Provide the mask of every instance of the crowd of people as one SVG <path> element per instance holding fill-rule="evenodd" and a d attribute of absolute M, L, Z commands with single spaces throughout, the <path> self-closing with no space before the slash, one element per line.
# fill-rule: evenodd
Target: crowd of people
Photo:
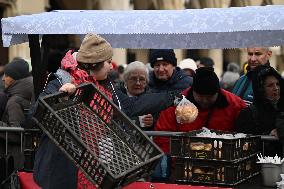
<path fill-rule="evenodd" d="M 78 51 L 72 50 L 67 51 L 61 62 L 60 68 L 54 74 L 54 79 L 48 82 L 40 96 L 62 91 L 71 94 L 75 92 L 77 86 L 84 83 L 93 83 L 110 99 L 132 120 L 143 130 L 169 131 L 176 132 L 188 132 L 206 127 L 210 129 L 234 132 L 240 132 L 258 135 L 272 135 L 279 138 L 280 142 L 284 137 L 283 128 L 284 113 L 283 80 L 281 76 L 269 63 L 272 52 L 266 47 L 247 48 L 247 66 L 244 74 L 240 77 L 240 67 L 235 63 L 228 64 L 227 69 L 219 80 L 214 70 L 214 61 L 207 56 L 197 61 L 187 58 L 178 63 L 173 49 L 150 49 L 149 61 L 151 68 L 147 67 L 145 63 L 138 61 L 131 62 L 125 67 L 120 67 L 119 73 L 114 73 L 114 65 L 112 61 L 113 50 L 110 44 L 103 38 L 95 34 L 87 34 Z M 25 109 L 36 110 L 37 103 L 33 98 L 33 84 L 26 60 L 17 58 L 5 66 L 0 67 L 0 74 L 3 74 L 3 84 L 0 83 L 0 114 L 1 120 L 11 126 L 21 127 L 25 119 Z M 86 179 L 84 175 L 64 153 L 44 134 L 35 157 L 34 172 L 35 181 L 43 188 L 96 188 L 93 184 Z M 169 178 L 169 139 L 157 136 L 154 140 L 166 155 L 161 159 L 152 176 L 153 181 Z M 181 123 L 177 121 L 175 112 L 177 104 L 184 97 L 198 108 L 198 114 L 195 120 L 190 123 Z M 277 153 L 282 157 L 282 146 L 277 140 L 267 153 Z"/>

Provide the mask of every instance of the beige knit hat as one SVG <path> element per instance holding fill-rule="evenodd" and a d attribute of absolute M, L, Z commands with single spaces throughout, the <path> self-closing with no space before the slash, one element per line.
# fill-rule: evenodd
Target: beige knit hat
<path fill-rule="evenodd" d="M 110 44 L 103 38 L 98 35 L 94 34 L 87 34 L 81 44 L 80 48 L 76 57 L 77 61 L 83 63 L 97 63 L 105 61 L 111 59 L 113 55 L 113 50 Z"/>

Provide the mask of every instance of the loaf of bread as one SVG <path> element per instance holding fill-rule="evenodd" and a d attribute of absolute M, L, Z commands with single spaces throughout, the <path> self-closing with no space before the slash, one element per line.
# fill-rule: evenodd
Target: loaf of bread
<path fill-rule="evenodd" d="M 190 149 L 193 150 L 200 151 L 202 150 L 207 151 L 211 151 L 212 149 L 212 144 L 208 143 L 210 144 L 205 144 L 201 142 L 194 142 L 196 143 L 191 143 L 190 145 Z"/>
<path fill-rule="evenodd" d="M 185 105 L 177 106 L 175 111 L 176 115 L 176 118 L 179 123 L 189 123 L 193 122 L 196 118 L 198 114 L 198 110 L 196 106 L 192 104 L 193 105 Z"/>
<path fill-rule="evenodd" d="M 203 174 L 204 172 L 202 169 L 198 168 L 194 168 L 193 173 L 198 174 Z"/>
<path fill-rule="evenodd" d="M 191 143 L 190 145 L 190 149 L 193 150 L 199 151 L 204 150 L 205 145 L 203 144 L 205 143 L 197 142 L 195 143 Z"/>
<path fill-rule="evenodd" d="M 204 144 L 204 150 L 207 151 L 211 151 L 212 149 L 212 144 Z"/>

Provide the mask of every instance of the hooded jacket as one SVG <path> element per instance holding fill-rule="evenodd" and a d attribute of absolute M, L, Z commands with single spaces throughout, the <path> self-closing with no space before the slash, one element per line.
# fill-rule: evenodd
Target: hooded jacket
<path fill-rule="evenodd" d="M 246 108 L 241 111 L 239 117 L 236 122 L 236 127 L 237 131 L 249 134 L 258 135 L 270 135 L 271 131 L 277 128 L 277 124 L 283 127 L 284 119 L 283 115 L 284 109 L 284 101 L 283 97 L 284 93 L 284 89 L 283 80 L 276 70 L 271 67 L 264 66 L 260 66 L 256 71 L 255 76 L 252 81 L 252 85 L 254 96 L 253 104 Z M 264 89 L 263 85 L 265 78 L 270 75 L 275 76 L 278 80 L 280 84 L 280 98 L 277 103 L 278 104 L 273 105 L 269 100 L 265 98 L 264 93 Z M 282 155 L 282 149 L 281 144 L 277 141 L 272 141 L 264 144 L 264 155 L 269 156 L 275 156 L 275 154 Z M 271 70 L 267 72 L 264 69 Z M 258 74 L 262 71 L 263 74 Z M 280 133 L 278 131 L 278 137 Z"/>
<path fill-rule="evenodd" d="M 252 86 L 254 95 L 253 104 L 241 111 L 240 115 L 236 123 L 237 131 L 257 135 L 268 135 L 272 130 L 276 128 L 275 123 L 277 117 L 280 112 L 284 111 L 284 101 L 283 97 L 284 93 L 284 89 L 283 80 L 279 74 L 271 67 L 264 66 L 260 66 L 255 70 L 255 74 L 252 80 Z M 273 106 L 271 102 L 265 98 L 264 94 L 263 83 L 265 78 L 270 75 L 275 76 L 280 82 L 280 98 L 276 106 Z M 258 74 L 262 70 L 267 68 L 271 71 L 263 74 Z"/>

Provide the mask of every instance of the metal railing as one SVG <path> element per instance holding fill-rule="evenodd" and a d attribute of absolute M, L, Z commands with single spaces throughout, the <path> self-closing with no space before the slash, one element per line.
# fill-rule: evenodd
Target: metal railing
<path fill-rule="evenodd" d="M 20 135 L 20 152 L 23 152 L 23 137 L 24 129 L 19 127 L 14 127 L 0 126 L 0 133 L 5 133 L 5 155 L 9 154 L 8 153 L 8 149 L 9 137 L 9 133 L 19 133 Z"/>

